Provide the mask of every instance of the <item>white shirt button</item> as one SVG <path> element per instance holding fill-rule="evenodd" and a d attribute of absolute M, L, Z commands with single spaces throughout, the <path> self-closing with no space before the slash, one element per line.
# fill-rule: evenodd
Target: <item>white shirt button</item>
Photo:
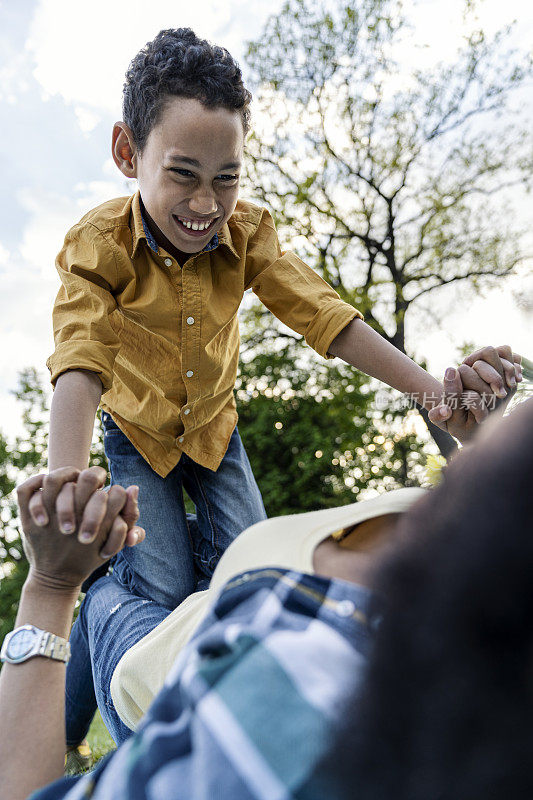
<path fill-rule="evenodd" d="M 190 325 L 194 324 L 195 320 L 194 317 L 190 316 L 192 317 L 188 317 L 187 320 L 186 319 L 188 325 Z"/>
<path fill-rule="evenodd" d="M 186 376 L 190 378 L 191 377 L 195 374 L 194 373 L 192 370 L 188 370 L 186 373 Z"/>
<path fill-rule="evenodd" d="M 184 411 L 184 415 L 186 415 L 190 414 L 190 409 L 188 408 L 187 407 Z"/>
<path fill-rule="evenodd" d="M 165 265 L 169 267 L 172 266 L 173 262 L 172 259 L 167 257 L 164 261 Z"/>
<path fill-rule="evenodd" d="M 183 436 L 178 438 L 178 442 L 181 443 L 184 441 L 184 437 Z"/>
<path fill-rule="evenodd" d="M 336 610 L 339 616 L 346 617 L 352 616 L 355 610 L 355 605 L 352 601 L 348 600 L 338 602 Z"/>

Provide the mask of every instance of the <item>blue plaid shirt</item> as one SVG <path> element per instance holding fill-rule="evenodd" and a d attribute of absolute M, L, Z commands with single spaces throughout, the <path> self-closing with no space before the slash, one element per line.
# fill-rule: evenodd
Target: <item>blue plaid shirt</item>
<path fill-rule="evenodd" d="M 245 573 L 227 583 L 213 609 L 176 662 L 167 682 L 150 708 L 136 734 L 85 776 L 62 779 L 33 795 L 34 800 L 93 798 L 97 800 L 213 800 L 219 799 L 243 800 L 336 799 L 331 779 L 319 765 L 340 730 L 347 699 L 361 677 L 371 639 L 370 592 L 354 584 L 272 567 Z"/>

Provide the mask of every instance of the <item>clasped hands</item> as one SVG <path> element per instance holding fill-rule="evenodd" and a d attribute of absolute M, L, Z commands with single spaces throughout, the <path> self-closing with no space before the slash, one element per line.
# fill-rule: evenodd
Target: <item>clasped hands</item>
<path fill-rule="evenodd" d="M 78 592 L 84 580 L 96 569 L 126 546 L 134 546 L 145 539 L 145 530 L 135 524 L 139 516 L 138 503 L 138 486 L 125 488 L 117 485 L 111 486 L 108 491 L 102 491 L 107 478 L 107 472 L 101 467 L 93 467 L 82 471 L 69 467 L 55 470 L 49 474 L 33 476 L 16 489 L 24 535 L 23 546 L 30 565 L 30 578 L 44 588 Z"/>
<path fill-rule="evenodd" d="M 450 433 L 462 443 L 467 442 L 475 431 L 477 425 L 485 419 L 491 410 L 500 409 L 506 405 L 515 391 L 518 383 L 523 380 L 521 369 L 521 356 L 513 352 L 509 345 L 495 347 L 487 346 L 468 355 L 457 369 L 451 368 L 447 369 L 443 382 L 443 391 L 442 400 L 429 411 L 429 419 L 438 427 Z"/>

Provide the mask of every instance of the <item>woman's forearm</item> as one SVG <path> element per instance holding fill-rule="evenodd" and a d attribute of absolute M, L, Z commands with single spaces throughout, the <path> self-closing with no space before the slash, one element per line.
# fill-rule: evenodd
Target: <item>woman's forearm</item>
<path fill-rule="evenodd" d="M 4 664 L 0 677 L 0 755 L 2 796 L 14 800 L 24 800 L 33 791 L 62 776 L 64 767 L 65 745 L 64 701 L 66 668 L 64 663 L 43 657 L 34 657 L 21 664 Z M 43 587 L 33 580 L 30 573 L 22 593 L 15 627 L 28 623 L 68 639 L 75 604 L 79 590 L 59 591 Z M 30 749 L 30 743 L 38 736 L 39 747 Z"/>
<path fill-rule="evenodd" d="M 102 392 L 102 384 L 97 374 L 83 370 L 71 370 L 60 375 L 56 384 L 51 407 L 48 465 L 49 471 L 65 466 L 72 466 L 81 470 L 87 467 L 93 432 L 95 414 L 99 404 Z"/>
<path fill-rule="evenodd" d="M 330 354 L 338 357 L 365 373 L 380 380 L 403 393 L 412 395 L 418 404 L 429 410 L 440 402 L 443 388 L 441 384 L 407 356 L 392 345 L 360 319 L 353 319 L 333 341 L 329 349 Z"/>

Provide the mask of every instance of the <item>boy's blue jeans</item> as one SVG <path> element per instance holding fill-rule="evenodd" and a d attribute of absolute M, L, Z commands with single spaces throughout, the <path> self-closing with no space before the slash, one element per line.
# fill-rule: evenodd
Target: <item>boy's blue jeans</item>
<path fill-rule="evenodd" d="M 67 667 L 66 712 L 67 745 L 76 744 L 85 737 L 95 712 L 97 704 L 108 731 L 117 745 L 129 737 L 132 732 L 122 721 L 115 710 L 110 693 L 111 678 L 122 655 L 165 619 L 170 611 L 157 603 L 137 596 L 121 586 L 112 574 L 99 579 L 89 589 L 82 604 L 71 638 L 72 655 Z M 80 679 L 83 681 L 83 692 L 81 688 Z"/>
<path fill-rule="evenodd" d="M 237 429 L 233 433 L 225 456 L 216 472 L 200 466 L 185 454 L 165 479 L 155 473 L 105 411 L 102 415 L 105 451 L 109 464 L 112 484 L 139 486 L 139 523 L 146 531 L 146 538 L 140 545 L 125 549 L 116 556 L 113 566 L 113 579 L 136 596 L 150 600 L 167 609 L 174 609 L 193 591 L 206 588 L 220 557 L 229 545 L 244 529 L 266 518 L 263 502 Z M 85 737 L 96 707 L 96 702 L 87 639 L 80 631 L 81 626 L 75 623 L 70 638 L 73 655 L 67 669 L 66 720 L 67 745 L 77 744 Z M 186 515 L 182 487 L 196 506 L 196 515 Z M 92 708 L 92 714 L 78 716 L 78 708 Z"/>

